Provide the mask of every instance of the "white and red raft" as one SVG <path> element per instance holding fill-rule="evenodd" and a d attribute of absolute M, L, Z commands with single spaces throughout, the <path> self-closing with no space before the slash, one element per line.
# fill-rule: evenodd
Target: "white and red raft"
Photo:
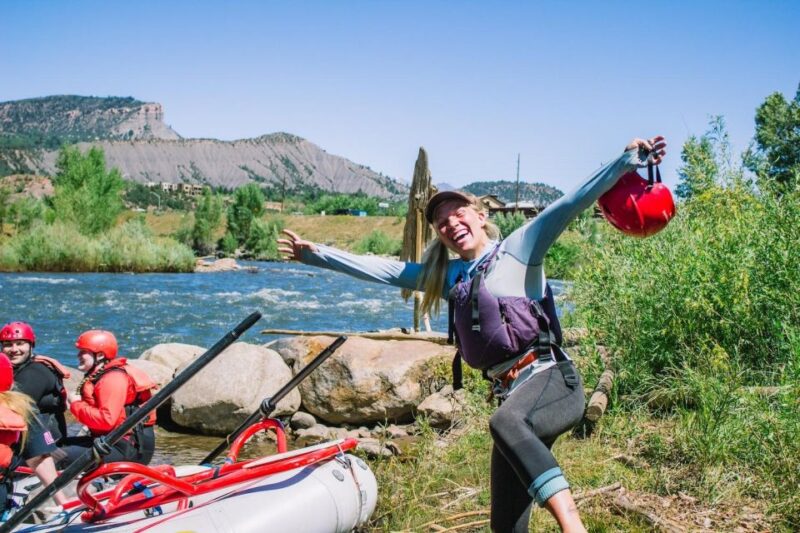
<path fill-rule="evenodd" d="M 83 476 L 77 484 L 77 498 L 64 506 L 64 512 L 38 524 L 24 524 L 14 530 L 28 532 L 174 532 L 179 531 L 240 533 L 274 531 L 310 532 L 346 532 L 365 525 L 375 508 L 377 500 L 377 482 L 368 465 L 361 459 L 349 453 L 357 444 L 357 439 L 341 439 L 287 452 L 282 427 L 277 427 L 274 420 L 268 419 L 254 425 L 234 441 L 225 462 L 219 466 L 199 465 L 176 466 L 164 465 L 152 467 L 125 462 L 103 465 Z M 278 434 L 278 453 L 256 459 L 237 461 L 239 451 L 249 437 L 262 429 L 275 429 Z M 111 488 L 96 492 L 90 491 L 94 480 L 109 478 L 117 480 Z"/>

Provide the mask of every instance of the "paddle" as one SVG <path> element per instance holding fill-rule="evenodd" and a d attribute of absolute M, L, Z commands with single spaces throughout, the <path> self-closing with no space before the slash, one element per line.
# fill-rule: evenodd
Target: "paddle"
<path fill-rule="evenodd" d="M 187 367 L 177 376 L 134 412 L 119 426 L 109 433 L 94 440 L 93 448 L 87 450 L 64 470 L 56 479 L 22 507 L 0 526 L 0 533 L 10 532 L 13 528 L 20 524 L 38 507 L 89 467 L 94 468 L 100 463 L 101 457 L 110 453 L 111 447 L 164 402 L 179 388 L 196 374 L 261 318 L 261 313 L 255 311 Z"/>
<path fill-rule="evenodd" d="M 263 400 L 259 409 L 254 412 L 236 429 L 230 434 L 209 454 L 200 462 L 201 465 L 209 464 L 223 451 L 246 429 L 254 423 L 263 418 L 269 417 L 276 407 L 280 400 L 292 390 L 329 357 L 347 340 L 347 336 L 340 336 L 302 369 L 283 387 L 272 396 Z"/>

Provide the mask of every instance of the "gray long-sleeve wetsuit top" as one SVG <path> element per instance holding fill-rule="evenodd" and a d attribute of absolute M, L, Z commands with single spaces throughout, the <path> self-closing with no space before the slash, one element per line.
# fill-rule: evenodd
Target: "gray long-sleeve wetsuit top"
<path fill-rule="evenodd" d="M 547 251 L 572 220 L 614 185 L 623 174 L 645 164 L 647 154 L 631 149 L 594 173 L 582 184 L 550 205 L 536 217 L 513 232 L 501 242 L 497 258 L 485 277 L 486 288 L 495 296 L 524 296 L 539 300 L 544 296 L 546 282 L 543 261 Z M 317 245 L 318 251 L 314 252 L 304 249 L 300 258 L 303 263 L 330 269 L 361 279 L 409 289 L 418 289 L 422 263 L 404 262 L 377 257 L 352 254 L 325 245 Z M 449 260 L 443 297 L 446 297 L 460 275 L 462 280 L 470 279 L 476 268 L 495 247 L 491 245 L 485 249 L 480 257 L 469 261 L 458 258 Z"/>

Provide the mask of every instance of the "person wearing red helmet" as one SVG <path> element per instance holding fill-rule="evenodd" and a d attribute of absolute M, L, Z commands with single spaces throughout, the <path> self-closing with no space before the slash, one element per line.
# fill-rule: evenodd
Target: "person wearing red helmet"
<path fill-rule="evenodd" d="M 25 322 L 11 322 L 0 328 L 0 340 L 3 352 L 10 360 L 14 368 L 14 378 L 17 390 L 26 394 L 34 400 L 41 420 L 45 423 L 55 441 L 59 442 L 66 434 L 65 410 L 66 406 L 66 391 L 62 382 L 70 377 L 69 370 L 54 359 L 34 353 L 36 338 L 33 328 Z"/>
<path fill-rule="evenodd" d="M 90 437 L 68 437 L 59 457 L 59 465 L 66 465 L 81 456 L 85 450 L 91 447 L 94 438 L 107 434 L 120 425 L 130 413 L 150 397 L 155 384 L 142 370 L 127 364 L 127 359 L 118 357 L 118 343 L 113 333 L 103 330 L 89 330 L 80 335 L 75 344 L 78 351 L 78 369 L 86 374 L 79 387 L 78 394 L 68 395 L 69 409 L 78 421 L 89 429 Z M 148 464 L 152 457 L 155 445 L 155 412 L 151 412 L 147 421 L 139 425 L 128 435 L 121 439 L 113 446 L 110 454 L 103 458 L 103 462 L 130 461 Z"/>
<path fill-rule="evenodd" d="M 451 329 L 461 358 L 492 380 L 492 391 L 500 404 L 488 423 L 493 442 L 491 457 L 491 505 L 490 526 L 493 531 L 527 531 L 533 502 L 549 510 L 563 531 L 586 532 L 568 483 L 551 450 L 555 440 L 581 420 L 585 401 L 581 379 L 570 358 L 560 346 L 562 337 L 553 299 L 543 266 L 546 253 L 571 221 L 613 187 L 623 175 L 649 163 L 659 164 L 666 151 L 663 136 L 633 140 L 623 152 L 576 188 L 548 206 L 538 216 L 502 239 L 486 210 L 474 196 L 456 191 L 442 191 L 429 198 L 424 214 L 437 235 L 426 250 L 421 263 L 396 261 L 373 256 L 360 256 L 308 241 L 285 229 L 286 238 L 278 239 L 279 250 L 286 258 L 352 275 L 361 279 L 424 292 L 421 312 L 438 311 L 442 298 L 448 302 Z M 453 367 L 457 383 L 461 362 L 456 358 Z"/>
<path fill-rule="evenodd" d="M 52 455 L 57 451 L 57 443 L 66 433 L 66 424 L 64 414 L 66 403 L 66 392 L 63 385 L 63 379 L 69 377 L 69 373 L 63 365 L 48 357 L 33 354 L 36 338 L 32 326 L 23 322 L 9 322 L 0 329 L 0 341 L 3 353 L 8 359 L 13 369 L 14 389 L 28 396 L 34 403 L 33 412 L 29 418 L 27 437 L 20 452 L 20 456 L 46 486 L 58 476 Z M 59 490 L 53 498 L 59 504 L 64 503 L 68 498 Z"/>

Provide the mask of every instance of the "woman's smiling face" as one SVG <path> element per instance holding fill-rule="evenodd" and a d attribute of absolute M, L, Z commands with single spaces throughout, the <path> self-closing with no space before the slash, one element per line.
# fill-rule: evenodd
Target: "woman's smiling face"
<path fill-rule="evenodd" d="M 452 199 L 443 202 L 437 206 L 434 215 L 434 226 L 440 239 L 450 250 L 459 255 L 462 259 L 471 260 L 478 257 L 489 241 L 488 237 L 484 228 L 486 224 L 486 212 L 478 211 L 473 207 L 462 200 Z"/>

